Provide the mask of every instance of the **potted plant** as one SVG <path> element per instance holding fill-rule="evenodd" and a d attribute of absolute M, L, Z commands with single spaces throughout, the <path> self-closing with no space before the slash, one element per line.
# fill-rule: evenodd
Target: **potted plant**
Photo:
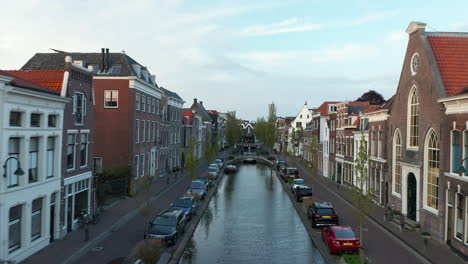
<path fill-rule="evenodd" d="M 425 240 L 427 239 L 431 239 L 431 234 L 429 232 L 425 231 L 426 232 L 422 232 L 421 235 Z"/>

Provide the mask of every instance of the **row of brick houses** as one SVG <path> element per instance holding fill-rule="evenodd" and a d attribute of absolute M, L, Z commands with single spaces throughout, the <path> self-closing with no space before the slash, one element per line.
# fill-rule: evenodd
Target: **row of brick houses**
<path fill-rule="evenodd" d="M 0 157 L 3 167 L 0 183 L 0 259 L 19 262 L 38 251 L 57 239 L 61 239 L 77 228 L 83 209 L 93 215 L 99 202 L 96 195 L 97 178 L 103 170 L 122 165 L 131 165 L 131 181 L 143 177 L 165 177 L 184 166 L 184 131 L 186 126 L 184 100 L 176 93 L 157 85 L 155 75 L 151 75 L 148 69 L 124 53 L 109 53 L 109 49 L 102 49 L 100 53 L 66 52 L 57 50 L 53 53 L 36 53 L 20 70 L 0 71 Z M 193 110 L 201 122 L 193 124 L 200 142 L 198 158 L 203 158 L 203 149 L 212 134 L 224 135 L 222 118 L 213 120 L 196 98 Z M 212 110 L 213 114 L 219 117 L 219 112 Z"/>
<path fill-rule="evenodd" d="M 304 160 L 310 161 L 311 142 L 314 138 L 319 145 L 317 166 L 320 175 L 342 185 L 356 185 L 355 165 L 360 143 L 363 137 L 367 142 L 368 166 L 368 181 L 365 186 L 377 204 L 390 207 L 400 211 L 410 225 L 420 225 L 423 231 L 428 231 L 435 240 L 445 243 L 462 254 L 468 255 L 468 42 L 468 33 L 452 32 L 425 32 L 425 23 L 411 22 L 407 29 L 409 40 L 396 93 L 382 105 L 372 105 L 368 102 L 323 102 L 316 110 L 311 110 L 312 118 L 304 130 Z M 279 142 L 276 150 L 283 151 L 289 137 L 287 130 L 292 126 L 295 118 L 278 119 Z"/>

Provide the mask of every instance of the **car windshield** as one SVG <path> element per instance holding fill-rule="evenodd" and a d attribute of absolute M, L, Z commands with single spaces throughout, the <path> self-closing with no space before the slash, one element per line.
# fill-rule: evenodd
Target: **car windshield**
<path fill-rule="evenodd" d="M 191 207 L 192 204 L 191 199 L 186 198 L 184 199 L 177 199 L 173 205 L 175 207 L 182 207 L 184 208 Z"/>
<path fill-rule="evenodd" d="M 299 191 L 300 193 L 305 194 L 311 193 L 313 191 L 309 188 L 300 188 Z"/>
<path fill-rule="evenodd" d="M 210 167 L 209 166 L 208 171 L 212 172 L 216 172 L 217 170 L 218 169 L 214 167 Z"/>
<path fill-rule="evenodd" d="M 175 218 L 171 216 L 168 216 L 163 215 L 159 216 L 151 223 L 155 225 L 170 226 L 174 226 L 175 224 Z"/>
<path fill-rule="evenodd" d="M 287 173 L 290 174 L 298 175 L 298 170 L 296 169 L 289 169 L 288 168 Z"/>
<path fill-rule="evenodd" d="M 222 163 L 222 160 L 218 159 L 214 161 L 217 163 Z"/>
<path fill-rule="evenodd" d="M 335 233 L 335 237 L 340 238 L 355 238 L 355 235 L 353 231 L 352 230 L 348 230 L 344 229 L 345 230 L 336 230 Z"/>
<path fill-rule="evenodd" d="M 202 189 L 204 184 L 204 183 L 200 181 L 196 181 L 198 182 L 192 182 L 191 184 L 191 188 L 194 189 Z"/>
<path fill-rule="evenodd" d="M 331 208 L 319 208 L 317 211 L 318 214 L 321 215 L 334 215 L 334 210 Z"/>
<path fill-rule="evenodd" d="M 295 178 L 294 183 L 297 184 L 301 185 L 305 183 L 303 179 L 296 179 Z"/>

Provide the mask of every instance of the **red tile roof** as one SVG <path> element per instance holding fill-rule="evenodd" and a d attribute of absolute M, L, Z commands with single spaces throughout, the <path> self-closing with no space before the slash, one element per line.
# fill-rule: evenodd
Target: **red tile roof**
<path fill-rule="evenodd" d="M 368 105 L 370 104 L 369 101 L 353 101 L 348 103 L 350 104 L 348 105 Z"/>
<path fill-rule="evenodd" d="M 192 124 L 193 114 L 194 113 L 190 110 L 191 111 L 183 111 L 183 123 L 184 125 L 188 125 Z M 188 117 L 188 121 L 186 123 L 185 119 L 186 121 L 185 117 Z"/>
<path fill-rule="evenodd" d="M 328 110 L 328 105 L 332 104 L 336 104 L 341 102 L 335 101 L 327 101 L 323 103 L 314 111 L 316 112 L 320 112 L 320 115 L 323 116 L 327 116 L 329 115 Z"/>
<path fill-rule="evenodd" d="M 13 71 L 7 71 L 15 75 L 42 85 L 59 92 L 61 92 L 64 75 L 64 70 L 34 70 L 28 71 L 17 70 Z"/>
<path fill-rule="evenodd" d="M 25 88 L 38 91 L 43 92 L 54 94 L 59 94 L 59 92 L 55 90 L 49 88 L 45 86 L 39 84 L 26 78 L 20 77 L 22 76 L 15 73 L 18 71 L 4 71 L 0 70 L 0 75 L 7 76 L 13 78 L 14 78 L 10 83 L 15 86 L 23 88 Z"/>
<path fill-rule="evenodd" d="M 452 96 L 463 92 L 464 88 L 468 86 L 468 34 L 446 33 L 439 33 L 441 34 L 428 36 L 429 42 L 438 65 L 439 70 L 446 90 L 447 96 Z"/>
<path fill-rule="evenodd" d="M 369 106 L 361 112 L 366 113 L 367 113 L 371 112 L 380 108 L 380 105 L 369 105 Z"/>

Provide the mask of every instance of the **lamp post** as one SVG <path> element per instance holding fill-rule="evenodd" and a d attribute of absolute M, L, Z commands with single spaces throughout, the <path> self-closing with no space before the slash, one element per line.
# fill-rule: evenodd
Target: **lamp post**
<path fill-rule="evenodd" d="M 10 157 L 4 162 L 3 169 L 4 167 L 4 172 L 3 177 L 6 178 L 7 176 L 7 164 L 9 160 L 14 159 L 17 161 L 18 165 L 18 167 L 13 174 L 17 176 L 21 176 L 25 174 L 23 170 L 21 168 L 20 162 L 18 158 L 14 157 Z"/>
<path fill-rule="evenodd" d="M 465 173 L 466 175 L 466 171 L 467 172 L 465 167 L 463 166 L 463 162 L 468 159 L 468 157 L 464 158 L 460 163 L 460 166 L 458 172 L 460 176 Z"/>

